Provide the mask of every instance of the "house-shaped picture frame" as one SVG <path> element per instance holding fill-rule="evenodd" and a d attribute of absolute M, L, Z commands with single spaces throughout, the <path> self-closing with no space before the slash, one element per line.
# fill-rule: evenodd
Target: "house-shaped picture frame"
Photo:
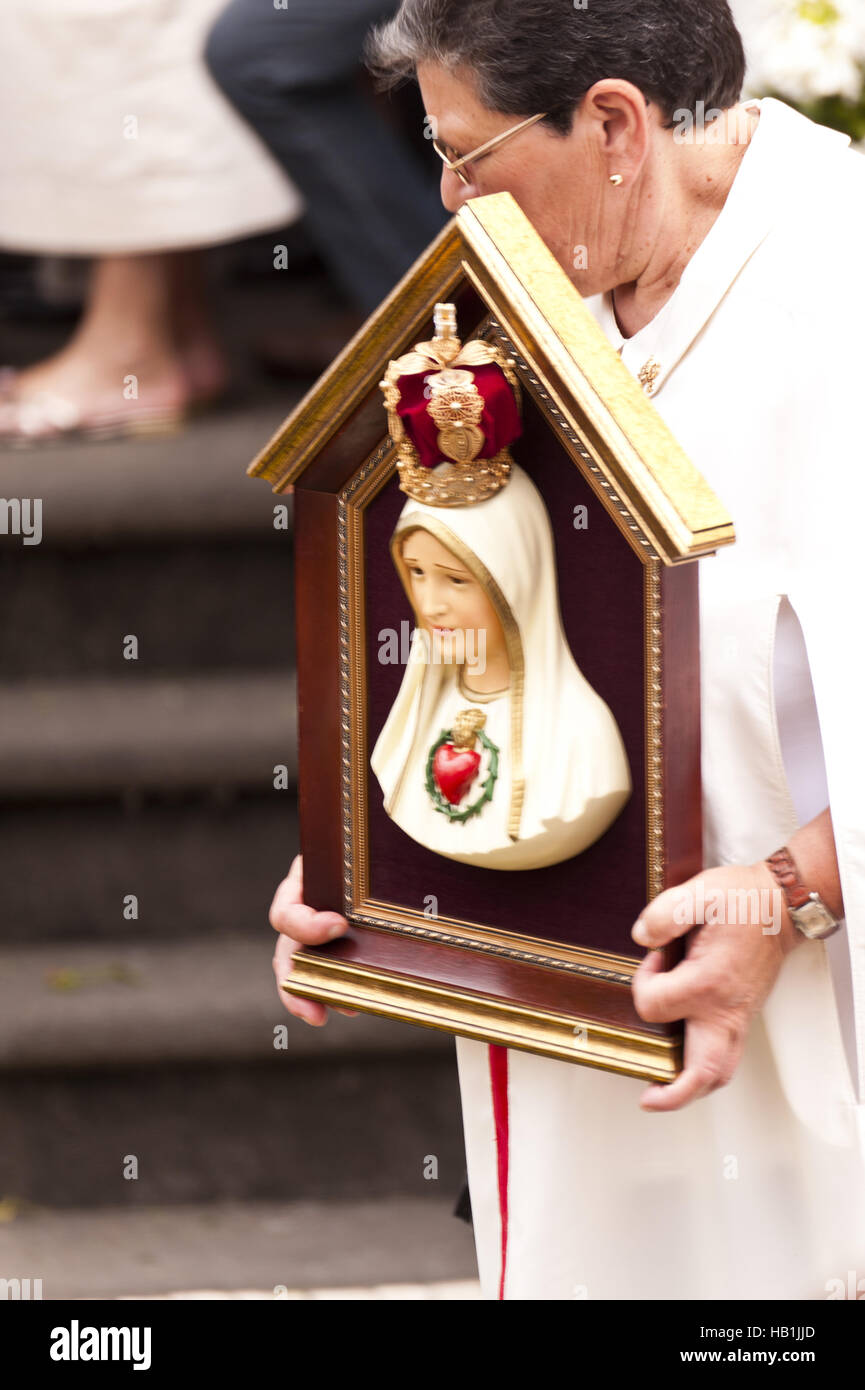
<path fill-rule="evenodd" d="M 647 1024 L 634 1009 L 629 983 L 642 955 L 629 930 L 647 901 L 702 868 L 698 561 L 735 539 L 725 508 L 677 443 L 644 390 L 627 370 L 559 265 L 509 193 L 467 201 L 293 412 L 248 470 L 279 493 L 293 492 L 298 690 L 298 783 L 305 902 L 347 916 L 350 932 L 325 946 L 301 948 L 283 988 L 300 996 L 650 1080 L 671 1081 L 681 1066 L 681 1025 Z M 627 805 L 586 850 L 544 867 L 492 868 L 444 856 L 405 832 L 388 813 L 369 759 L 403 681 L 416 617 L 391 555 L 393 531 L 405 503 L 380 385 L 390 362 L 432 338 L 435 308 L 453 304 L 461 341 L 478 338 L 502 349 L 519 385 L 523 431 L 509 452 L 543 498 L 552 531 L 562 629 L 582 675 L 612 713 L 626 750 L 632 786 Z M 526 780 L 543 773 L 528 765 Z"/>

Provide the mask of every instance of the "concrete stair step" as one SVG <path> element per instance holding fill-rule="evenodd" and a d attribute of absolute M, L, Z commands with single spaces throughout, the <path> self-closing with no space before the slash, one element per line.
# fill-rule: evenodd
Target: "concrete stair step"
<path fill-rule="evenodd" d="M 39 1207 L 136 1207 L 164 1203 L 240 1200 L 361 1199 L 427 1192 L 430 1155 L 456 1200 L 464 1167 L 453 1040 L 445 1034 L 359 1015 L 352 1019 L 334 1013 L 322 1029 L 294 1020 L 280 1005 L 270 965 L 272 938 L 264 926 L 260 942 L 210 938 L 174 945 L 142 943 L 0 950 L 0 1238 L 7 1219 Z"/>
<path fill-rule="evenodd" d="M 71 441 L 3 452 L 3 497 L 42 499 L 42 547 L 96 544 L 117 545 L 120 541 L 147 538 L 260 535 L 272 529 L 274 505 L 287 504 L 291 518 L 291 497 L 274 497 L 268 485 L 245 476 L 246 466 L 303 395 L 303 386 L 269 387 L 198 417 L 184 431 L 169 435 L 101 442 Z"/>
<path fill-rule="evenodd" d="M 352 1019 L 333 1012 L 324 1028 L 313 1028 L 288 1014 L 279 1001 L 270 963 L 276 936 L 264 919 L 257 937 L 203 937 L 178 942 L 150 941 L 135 923 L 127 924 L 133 939 L 94 943 L 88 942 L 0 948 L 0 1070 L 5 1074 L 42 1071 L 68 1073 L 89 1068 L 115 1069 L 228 1063 L 264 1063 L 287 1069 L 299 1062 L 385 1054 L 448 1053 L 453 1049 L 450 1038 L 440 1032 L 359 1014 Z"/>
<path fill-rule="evenodd" d="M 228 797 L 223 789 L 192 795 L 178 793 L 176 801 L 148 796 L 123 803 L 115 799 L 74 803 L 30 801 L 0 807 L 0 878 L 3 906 L 0 915 L 0 944 L 104 942 L 110 945 L 140 939 L 177 941 L 190 936 L 215 938 L 241 934 L 256 942 L 269 933 L 266 916 L 276 883 L 285 874 L 299 846 L 296 796 L 292 790 L 276 791 L 270 785 L 261 797 Z M 137 897 L 137 920 L 124 915 L 129 894 Z"/>
<path fill-rule="evenodd" d="M 379 1298 L 477 1299 L 478 1295 L 473 1234 L 468 1225 L 452 1216 L 449 1183 L 440 1179 L 414 1195 L 350 1201 L 231 1202 L 77 1211 L 28 1211 L 0 1229 L 1 1266 L 14 1278 L 41 1278 L 43 1300 L 120 1298 L 206 1290 L 215 1296 L 245 1297 L 249 1289 L 267 1297 L 294 1298 L 296 1289 L 316 1298 L 360 1296 L 362 1289 Z"/>
<path fill-rule="evenodd" d="M 126 672 L 130 664 L 124 657 L 124 639 L 135 634 L 139 649 L 138 668 L 152 675 L 239 668 L 266 669 L 278 662 L 289 670 L 294 664 L 293 568 L 291 538 L 269 528 L 230 540 L 169 538 L 156 543 L 65 549 L 21 549 L 0 536 L 0 647 L 4 680 L 115 676 Z"/>
<path fill-rule="evenodd" d="M 248 788 L 260 792 L 273 783 L 273 767 L 284 764 L 293 780 L 296 766 L 296 699 L 294 677 L 270 672 L 172 678 L 143 677 L 131 661 L 123 678 L 48 682 L 26 681 L 0 687 L 0 795 L 5 798 L 81 797 L 174 788 Z"/>
<path fill-rule="evenodd" d="M 4 1217 L 35 1205 L 55 1208 L 148 1207 L 156 1204 L 237 1200 L 355 1200 L 447 1190 L 457 1200 L 465 1169 L 456 1065 L 452 1043 L 447 1051 L 396 1049 L 388 1054 L 336 1051 L 316 1057 L 275 1052 L 268 1062 L 215 1062 L 60 1071 L 56 1068 L 0 1072 L 0 1112 L 3 1140 L 0 1150 L 0 1198 Z M 321 1029 L 308 1029 L 321 1044 L 333 1021 Z M 339 1019 L 349 1027 L 358 1020 Z"/>

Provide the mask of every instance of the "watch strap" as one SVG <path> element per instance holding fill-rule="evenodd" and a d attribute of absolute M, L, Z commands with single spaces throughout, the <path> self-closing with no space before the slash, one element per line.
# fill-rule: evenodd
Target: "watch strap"
<path fill-rule="evenodd" d="M 802 906 L 810 899 L 810 892 L 801 881 L 798 870 L 786 845 L 768 857 L 766 861 L 784 892 L 788 906 L 793 910 Z"/>

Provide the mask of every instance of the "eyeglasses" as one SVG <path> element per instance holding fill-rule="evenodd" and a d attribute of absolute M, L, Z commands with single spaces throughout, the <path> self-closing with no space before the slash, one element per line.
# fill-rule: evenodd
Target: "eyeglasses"
<path fill-rule="evenodd" d="M 453 148 L 436 138 L 432 141 L 433 147 L 446 167 L 457 175 L 463 184 L 469 185 L 471 180 L 464 171 L 464 165 L 476 162 L 512 136 L 543 119 L 549 113 L 540 113 L 522 121 L 479 146 L 466 155 L 455 159 L 451 158 L 449 153 Z"/>

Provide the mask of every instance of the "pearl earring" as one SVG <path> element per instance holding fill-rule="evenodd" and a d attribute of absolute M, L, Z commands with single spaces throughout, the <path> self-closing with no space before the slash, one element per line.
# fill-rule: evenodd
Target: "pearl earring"
<path fill-rule="evenodd" d="M 610 183 L 616 186 L 621 186 L 624 181 L 623 175 L 617 173 L 610 176 Z"/>

